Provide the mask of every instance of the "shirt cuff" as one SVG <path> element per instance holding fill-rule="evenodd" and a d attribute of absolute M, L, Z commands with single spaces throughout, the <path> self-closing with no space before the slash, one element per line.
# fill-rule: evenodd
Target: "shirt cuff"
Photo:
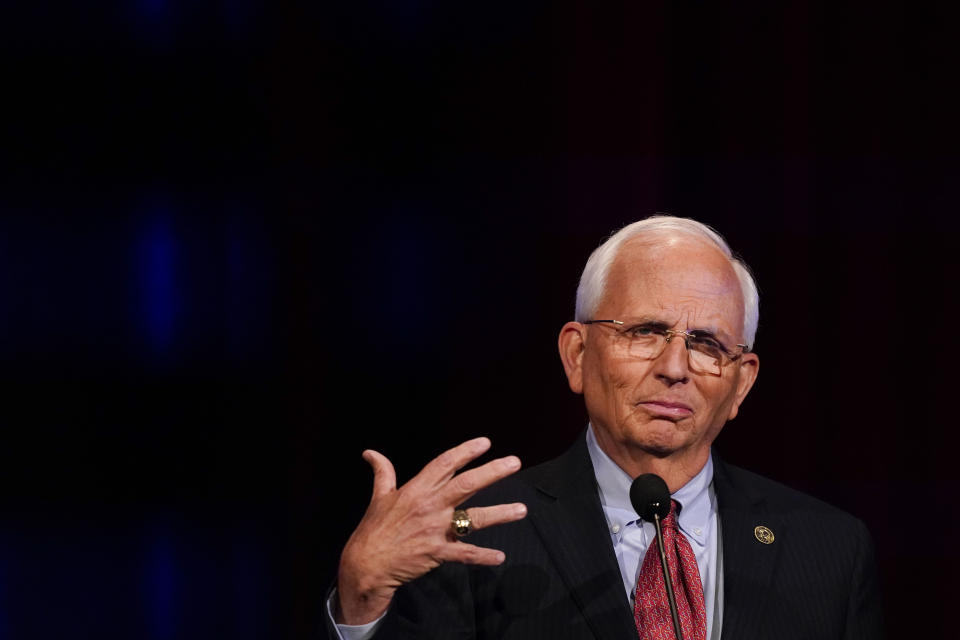
<path fill-rule="evenodd" d="M 351 625 L 336 623 L 333 613 L 333 604 L 334 600 L 337 596 L 337 589 L 333 588 L 326 604 L 327 612 L 330 621 L 337 632 L 339 640 L 368 640 L 372 638 L 377 628 L 382 621 L 386 614 L 385 613 L 375 620 L 365 624 L 359 625 Z"/>

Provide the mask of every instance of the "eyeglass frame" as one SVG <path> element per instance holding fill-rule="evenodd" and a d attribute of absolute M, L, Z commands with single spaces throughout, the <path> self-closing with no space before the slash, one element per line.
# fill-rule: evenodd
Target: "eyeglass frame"
<path fill-rule="evenodd" d="M 664 348 L 655 356 L 648 358 L 651 360 L 658 358 L 666 349 L 666 347 L 674 336 L 684 336 L 684 345 L 687 351 L 689 364 L 689 355 L 691 350 L 689 340 L 698 336 L 687 330 L 662 329 L 660 330 L 665 336 Z M 745 353 L 749 353 L 749 346 L 744 344 L 737 343 L 735 346 L 740 348 L 739 352 L 735 354 L 731 354 L 721 342 L 717 340 L 721 350 L 728 361 L 719 365 L 720 373 L 714 374 L 707 372 L 701 372 L 710 375 L 721 375 L 724 368 L 736 361 Z M 614 319 L 593 319 L 579 322 L 586 325 L 607 323 L 617 325 L 626 325 L 625 321 Z"/>

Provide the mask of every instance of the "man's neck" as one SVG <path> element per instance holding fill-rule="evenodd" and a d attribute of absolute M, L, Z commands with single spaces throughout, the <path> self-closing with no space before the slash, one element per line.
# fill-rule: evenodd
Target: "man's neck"
<path fill-rule="evenodd" d="M 648 473 L 656 474 L 663 479 L 672 493 L 684 486 L 701 471 L 709 458 L 710 452 L 709 446 L 695 449 L 683 449 L 665 455 L 659 452 L 646 451 L 637 447 L 617 446 L 605 433 L 594 427 L 594 435 L 601 450 L 626 473 L 632 478 Z"/>

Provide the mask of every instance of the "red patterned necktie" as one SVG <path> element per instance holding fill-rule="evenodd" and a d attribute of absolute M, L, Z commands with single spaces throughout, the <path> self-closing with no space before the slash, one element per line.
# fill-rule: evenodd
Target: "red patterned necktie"
<path fill-rule="evenodd" d="M 694 552 L 688 540 L 677 528 L 676 520 L 677 502 L 672 500 L 671 511 L 661 524 L 664 546 L 674 589 L 677 608 L 684 640 L 706 640 L 706 611 L 702 585 Z M 636 626 L 641 640 L 673 640 L 675 636 L 656 539 L 650 542 L 642 564 L 636 588 L 634 612 Z"/>

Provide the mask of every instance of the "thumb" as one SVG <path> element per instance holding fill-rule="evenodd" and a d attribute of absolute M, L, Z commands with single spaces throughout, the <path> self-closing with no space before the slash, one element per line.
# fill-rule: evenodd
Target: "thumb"
<path fill-rule="evenodd" d="M 363 459 L 372 467 L 374 473 L 374 477 L 372 497 L 375 498 L 384 495 L 388 493 L 396 488 L 396 476 L 394 467 L 388 458 L 376 451 L 372 450 L 365 450 L 362 455 Z"/>

